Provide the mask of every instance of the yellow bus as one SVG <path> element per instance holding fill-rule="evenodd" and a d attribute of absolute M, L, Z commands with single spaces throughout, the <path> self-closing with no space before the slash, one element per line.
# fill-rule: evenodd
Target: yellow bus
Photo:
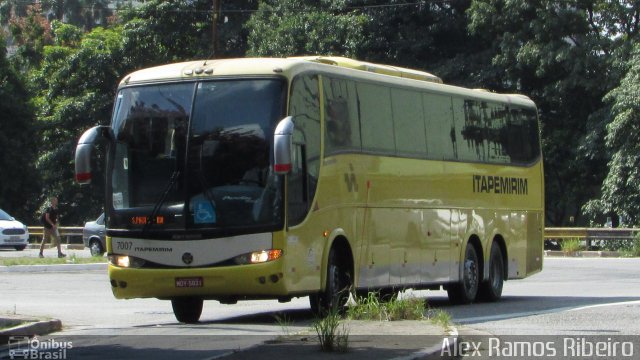
<path fill-rule="evenodd" d="M 267 58 L 195 61 L 143 69 L 126 76 L 118 87 L 111 125 L 94 127 L 83 134 L 76 149 L 76 180 L 83 185 L 91 181 L 91 154 L 97 142 L 108 143 L 105 207 L 110 281 L 115 298 L 154 298 L 170 300 L 178 322 L 198 322 L 205 299 L 229 303 L 252 299 L 276 299 L 283 301 L 308 295 L 312 310 L 321 314 L 332 308 L 344 306 L 349 293 L 362 294 L 372 291 L 388 294 L 405 289 L 446 289 L 451 300 L 458 303 L 500 299 L 504 280 L 523 278 L 541 270 L 543 246 L 543 171 L 536 106 L 523 95 L 503 95 L 446 85 L 436 76 L 418 71 L 335 57 Z"/>

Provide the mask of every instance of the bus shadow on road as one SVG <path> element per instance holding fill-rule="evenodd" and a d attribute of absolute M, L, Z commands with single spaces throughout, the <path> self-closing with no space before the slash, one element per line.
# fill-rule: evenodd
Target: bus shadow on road
<path fill-rule="evenodd" d="M 219 320 L 209 321 L 211 322 L 204 322 L 213 324 L 218 323 L 227 324 L 231 323 L 238 324 L 276 324 L 284 322 L 291 322 L 295 323 L 302 322 L 311 322 L 316 318 L 310 309 L 293 309 L 291 310 L 282 310 L 270 312 L 264 312 L 231 317 Z"/>

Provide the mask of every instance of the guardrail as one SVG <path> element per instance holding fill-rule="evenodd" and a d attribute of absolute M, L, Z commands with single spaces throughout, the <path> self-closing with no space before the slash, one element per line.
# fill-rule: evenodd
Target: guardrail
<path fill-rule="evenodd" d="M 597 228 L 575 227 L 550 227 L 545 229 L 544 240 L 556 240 L 561 241 L 565 239 L 576 238 L 585 241 L 588 248 L 590 247 L 593 240 L 631 240 L 635 238 L 638 233 L 640 233 L 640 228 Z M 59 227 L 59 230 L 61 238 L 66 238 L 66 243 L 70 244 L 73 237 L 82 237 L 83 227 Z M 43 226 L 28 226 L 30 236 L 36 236 L 41 237 L 43 234 Z"/>
<path fill-rule="evenodd" d="M 635 239 L 637 234 L 640 233 L 640 228 L 593 228 L 575 227 L 571 228 L 565 227 L 560 227 L 558 228 L 545 228 L 545 232 L 544 239 L 561 241 L 566 239 L 575 238 L 585 241 L 587 249 L 591 247 L 593 241 L 601 240 L 605 241 L 610 240 L 631 240 Z"/>
<path fill-rule="evenodd" d="M 72 241 L 74 237 L 79 237 L 81 242 L 83 231 L 83 227 L 58 227 L 61 239 L 65 238 L 66 244 L 75 243 Z M 28 226 L 29 235 L 35 237 L 40 237 L 39 242 L 44 233 L 43 226 Z"/>

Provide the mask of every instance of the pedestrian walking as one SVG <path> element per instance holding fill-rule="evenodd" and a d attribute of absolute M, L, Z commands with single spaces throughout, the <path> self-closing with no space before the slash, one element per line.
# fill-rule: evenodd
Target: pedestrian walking
<path fill-rule="evenodd" d="M 41 221 L 44 227 L 42 242 L 40 248 L 39 257 L 44 258 L 43 250 L 46 242 L 50 241 L 57 246 L 58 256 L 60 258 L 66 257 L 66 254 L 62 253 L 61 248 L 60 236 L 58 228 L 58 198 L 54 196 L 50 200 L 50 205 L 44 212 L 41 217 Z"/>

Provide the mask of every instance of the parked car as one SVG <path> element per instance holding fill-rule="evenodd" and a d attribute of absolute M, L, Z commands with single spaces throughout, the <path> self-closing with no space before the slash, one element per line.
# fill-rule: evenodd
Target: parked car
<path fill-rule="evenodd" d="M 0 247 L 5 248 L 10 247 L 20 251 L 24 250 L 28 244 L 29 234 L 27 226 L 17 220 L 1 209 L 0 210 Z"/>
<path fill-rule="evenodd" d="M 105 231 L 104 212 L 94 221 L 86 222 L 83 229 L 83 241 L 84 245 L 90 249 L 92 256 L 102 256 L 106 250 L 105 235 Z"/>

